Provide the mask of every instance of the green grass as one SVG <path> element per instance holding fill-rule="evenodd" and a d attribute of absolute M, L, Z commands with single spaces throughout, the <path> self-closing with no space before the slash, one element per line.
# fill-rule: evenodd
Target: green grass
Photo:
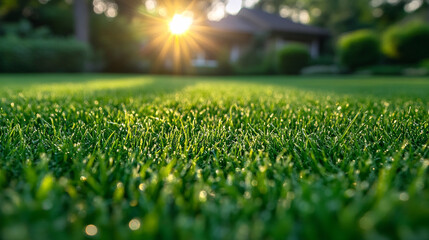
<path fill-rule="evenodd" d="M 315 78 L 253 77 L 229 78 L 190 78 L 114 75 L 0 75 L 0 239 L 249 239 L 429 239 L 429 81 L 425 79 L 345 77 Z"/>

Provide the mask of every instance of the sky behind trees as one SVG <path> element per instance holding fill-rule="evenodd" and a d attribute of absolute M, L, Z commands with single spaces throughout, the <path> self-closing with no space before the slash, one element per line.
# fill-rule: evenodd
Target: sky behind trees
<path fill-rule="evenodd" d="M 73 0 L 5 0 L 0 2 L 0 21 L 9 22 L 15 22 L 25 18 L 36 25 L 48 25 L 54 33 L 66 34 L 70 30 L 66 23 L 72 18 L 73 6 L 85 3 L 89 11 L 99 15 L 103 15 L 109 18 L 122 18 L 130 20 L 138 18 L 143 19 L 148 15 L 156 15 L 167 18 L 181 11 L 192 9 L 195 13 L 212 20 L 219 20 L 226 14 L 236 14 L 242 7 L 253 8 L 259 8 L 269 12 L 276 13 L 283 17 L 290 18 L 297 22 L 306 23 L 328 28 L 336 35 L 346 32 L 364 28 L 383 29 L 393 24 L 409 19 L 424 19 L 429 20 L 429 0 L 197 0 Z M 82 19 L 84 14 L 82 6 L 74 9 L 76 19 Z"/>

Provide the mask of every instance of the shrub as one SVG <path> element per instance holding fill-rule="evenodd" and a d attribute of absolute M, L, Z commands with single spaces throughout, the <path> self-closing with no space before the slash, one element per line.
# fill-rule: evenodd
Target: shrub
<path fill-rule="evenodd" d="M 87 45 L 72 39 L 61 39 L 57 38 L 43 39 L 31 39 L 9 38 L 2 38 L 0 41 L 0 72 L 79 72 L 83 71 L 89 54 L 89 49 Z"/>
<path fill-rule="evenodd" d="M 334 65 L 336 64 L 335 59 L 336 58 L 332 55 L 323 55 L 318 57 L 310 60 L 310 65 L 314 65 L 318 66 L 322 65 L 326 66 L 330 65 Z"/>
<path fill-rule="evenodd" d="M 268 40 L 267 35 L 255 35 L 250 45 L 244 52 L 240 57 L 238 61 L 234 67 L 235 73 L 242 75 L 260 75 L 275 74 L 277 73 L 276 64 L 275 49 L 270 48 L 266 49 L 265 45 L 267 40 Z"/>
<path fill-rule="evenodd" d="M 404 70 L 408 67 L 405 66 L 397 65 L 375 65 L 363 69 L 358 73 L 362 73 L 372 75 L 380 75 L 384 76 L 389 75 L 403 75 Z"/>
<path fill-rule="evenodd" d="M 403 26 L 395 26 L 386 31 L 383 37 L 383 52 L 386 56 L 395 60 L 399 62 L 404 63 L 410 64 L 417 63 L 426 58 L 429 58 L 429 25 L 422 23 L 414 22 Z"/>
<path fill-rule="evenodd" d="M 310 55 L 308 49 L 305 45 L 299 44 L 290 44 L 279 51 L 278 58 L 278 62 L 279 72 L 286 74 L 299 74 L 303 68 L 309 64 L 310 60 Z"/>
<path fill-rule="evenodd" d="M 424 68 L 418 67 L 412 67 L 404 69 L 403 74 L 403 75 L 408 76 L 425 76 L 429 75 L 429 70 Z"/>
<path fill-rule="evenodd" d="M 229 51 L 223 50 L 221 51 L 220 51 L 217 57 L 218 65 L 218 67 L 214 69 L 216 69 L 216 74 L 219 75 L 230 75 L 234 73 L 234 70 L 232 65 L 230 61 L 229 55 Z"/>
<path fill-rule="evenodd" d="M 419 65 L 420 65 L 420 67 L 424 68 L 429 70 L 429 59 L 425 59 L 421 61 Z"/>
<path fill-rule="evenodd" d="M 255 43 L 252 43 L 250 47 L 243 52 L 243 53 L 235 64 L 235 68 L 237 73 L 246 75 L 251 74 L 251 75 L 258 74 L 265 74 L 268 72 L 264 63 L 266 54 L 265 51 L 264 47 L 256 45 Z"/>
<path fill-rule="evenodd" d="M 223 49 L 218 52 L 216 57 L 218 65 L 216 66 L 196 66 L 190 69 L 189 73 L 191 74 L 198 75 L 230 75 L 234 74 L 234 70 L 233 67 L 230 62 L 229 55 L 229 51 L 226 50 L 228 49 Z"/>
<path fill-rule="evenodd" d="M 301 71 L 303 75 L 334 75 L 339 74 L 341 73 L 341 69 L 338 66 L 334 65 L 313 65 L 302 69 L 302 71 Z"/>
<path fill-rule="evenodd" d="M 338 47 L 340 58 L 341 63 L 352 71 L 362 67 L 377 64 L 380 58 L 380 44 L 377 36 L 374 32 L 367 30 L 360 30 L 348 34 L 344 36 L 340 39 Z"/>

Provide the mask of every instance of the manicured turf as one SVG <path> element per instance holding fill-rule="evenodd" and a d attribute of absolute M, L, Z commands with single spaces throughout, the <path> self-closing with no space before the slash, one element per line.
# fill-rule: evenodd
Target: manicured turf
<path fill-rule="evenodd" d="M 218 239 L 429 239 L 429 233 L 429 116 L 429 79 L 348 77 L 300 78 L 273 77 L 208 78 L 96 75 L 0 75 L 0 238 L 5 239 Z"/>

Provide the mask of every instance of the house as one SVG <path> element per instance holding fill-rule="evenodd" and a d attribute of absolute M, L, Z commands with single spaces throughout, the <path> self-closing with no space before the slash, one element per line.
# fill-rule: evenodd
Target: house
<path fill-rule="evenodd" d="M 233 63 L 238 61 L 241 55 L 250 45 L 256 36 L 261 35 L 265 35 L 265 50 L 273 49 L 278 50 L 289 43 L 301 43 L 308 46 L 311 55 L 314 59 L 320 55 L 322 43 L 331 35 L 328 31 L 321 28 L 298 23 L 286 18 L 283 18 L 275 14 L 271 14 L 257 9 L 250 9 L 244 8 L 236 15 L 229 15 L 217 22 L 213 21 L 208 22 L 207 26 L 210 31 L 210 38 L 229 52 L 229 60 Z M 216 67 L 217 65 L 215 49 L 205 49 L 197 53 L 192 61 L 193 67 Z"/>

